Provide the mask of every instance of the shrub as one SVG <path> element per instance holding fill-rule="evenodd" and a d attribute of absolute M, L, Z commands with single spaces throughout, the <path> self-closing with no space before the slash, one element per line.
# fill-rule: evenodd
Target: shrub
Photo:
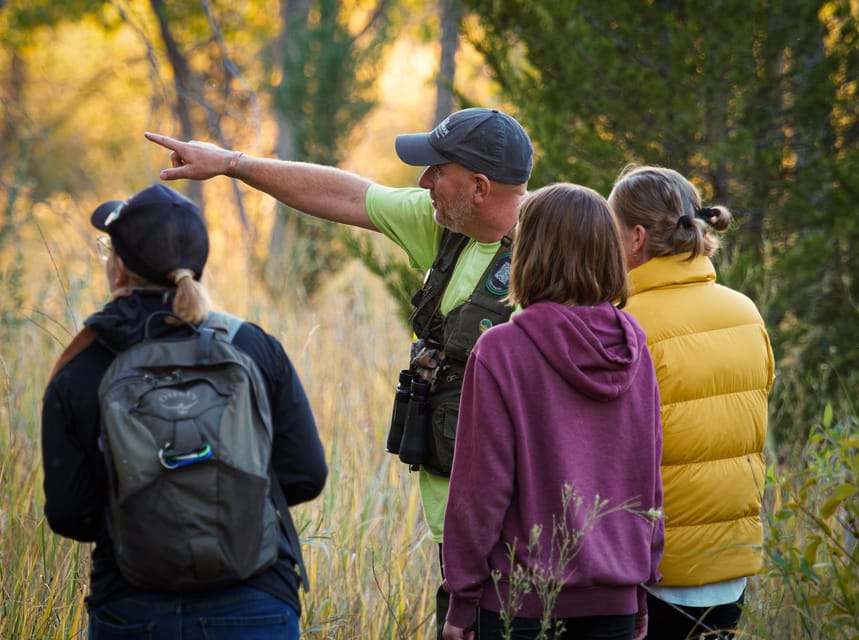
<path fill-rule="evenodd" d="M 859 422 L 855 415 L 835 422 L 831 405 L 826 407 L 822 421 L 811 428 L 797 465 L 790 466 L 797 471 L 777 473 L 772 466 L 768 474 L 768 490 L 772 492 L 775 507 L 766 518 L 765 564 L 761 589 L 768 595 L 761 616 L 750 615 L 750 626 L 755 624 L 768 631 L 763 636 L 772 638 L 851 639 L 859 637 L 859 486 Z"/>

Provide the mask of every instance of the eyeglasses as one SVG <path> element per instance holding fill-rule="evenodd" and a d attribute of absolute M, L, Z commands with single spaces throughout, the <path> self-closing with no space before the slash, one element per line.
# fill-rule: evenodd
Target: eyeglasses
<path fill-rule="evenodd" d="M 110 258 L 113 253 L 113 248 L 111 238 L 106 235 L 101 235 L 96 238 L 96 244 L 99 256 L 102 261 L 105 262 Z"/>

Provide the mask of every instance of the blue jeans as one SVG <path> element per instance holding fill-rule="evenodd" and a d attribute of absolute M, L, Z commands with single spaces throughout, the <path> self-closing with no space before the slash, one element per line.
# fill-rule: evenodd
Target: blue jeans
<path fill-rule="evenodd" d="M 266 593 L 250 587 L 237 586 L 205 593 L 183 594 L 143 594 L 112 601 L 90 612 L 89 640 L 299 640 L 298 613 L 286 603 Z"/>

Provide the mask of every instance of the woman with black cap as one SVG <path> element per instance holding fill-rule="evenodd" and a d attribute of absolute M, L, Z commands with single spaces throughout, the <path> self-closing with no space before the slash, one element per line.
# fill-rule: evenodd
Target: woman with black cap
<path fill-rule="evenodd" d="M 91 640 L 140 637 L 166 639 L 240 638 L 299 638 L 299 586 L 301 578 L 294 567 L 301 551 L 282 534 L 274 564 L 238 583 L 201 590 L 178 591 L 136 587 L 121 571 L 108 525 L 108 471 L 100 437 L 99 384 L 116 355 L 148 338 L 171 340 L 190 336 L 211 311 L 208 296 L 200 281 L 209 253 L 208 231 L 197 207 L 180 193 L 155 183 L 125 201 L 105 202 L 92 214 L 92 225 L 108 234 L 99 238 L 111 294 L 110 303 L 85 321 L 85 326 L 56 363 L 43 399 L 42 438 L 46 518 L 55 533 L 83 542 L 94 542 L 87 606 L 90 614 L 89 630 Z M 309 404 L 297 374 L 279 342 L 254 324 L 242 321 L 231 343 L 257 364 L 271 409 L 272 439 L 270 468 L 290 506 L 312 499 L 321 493 L 328 473 L 324 452 Z"/>

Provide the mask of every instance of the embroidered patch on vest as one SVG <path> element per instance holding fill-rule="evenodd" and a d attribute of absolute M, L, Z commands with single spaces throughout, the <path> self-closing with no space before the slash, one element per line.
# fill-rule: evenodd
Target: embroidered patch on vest
<path fill-rule="evenodd" d="M 491 293 L 498 296 L 506 295 L 508 293 L 509 285 L 512 252 L 504 252 L 496 261 L 488 275 L 485 284 L 487 290 Z"/>
<path fill-rule="evenodd" d="M 479 323 L 479 328 L 481 332 L 484 332 L 493 326 L 492 321 L 487 318 L 482 318 Z"/>

